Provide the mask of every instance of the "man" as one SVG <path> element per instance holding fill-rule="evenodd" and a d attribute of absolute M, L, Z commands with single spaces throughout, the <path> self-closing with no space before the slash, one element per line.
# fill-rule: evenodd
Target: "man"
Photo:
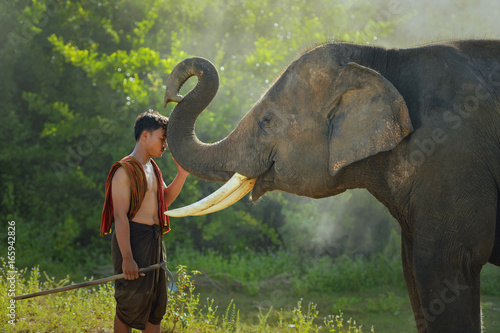
<path fill-rule="evenodd" d="M 188 173 L 176 163 L 178 172 L 173 182 L 166 188 L 161 172 L 152 158 L 160 158 L 166 148 L 166 127 L 169 119 L 154 111 L 150 110 L 139 115 L 135 121 L 134 132 L 136 143 L 132 153 L 113 165 L 109 173 L 106 184 L 106 194 L 101 223 L 101 236 L 110 233 L 113 221 L 115 226 L 112 238 L 112 258 L 115 274 L 124 273 L 124 279 L 115 281 L 116 312 L 114 322 L 115 332 L 131 332 L 132 328 L 150 332 L 160 332 L 160 323 L 166 311 L 167 296 L 165 272 L 161 269 L 139 276 L 138 269 L 163 261 L 164 254 L 162 235 L 170 230 L 168 217 L 164 213 L 180 192 Z"/>

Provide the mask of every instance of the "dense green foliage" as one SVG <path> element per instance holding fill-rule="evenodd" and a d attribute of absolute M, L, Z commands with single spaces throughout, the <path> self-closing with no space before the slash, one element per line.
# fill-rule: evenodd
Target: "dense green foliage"
<path fill-rule="evenodd" d="M 16 0 L 1 3 L 0 10 L 2 34 L 0 38 L 2 109 L 0 156 L 0 209 L 3 220 L 16 220 L 16 265 L 23 268 L 38 265 L 60 277 L 65 276 L 64 267 L 71 267 L 72 274 L 88 273 L 108 263 L 109 239 L 98 236 L 106 175 L 112 163 L 131 152 L 133 145 L 132 124 L 137 114 L 152 107 L 168 114 L 162 107 L 163 83 L 171 70 L 181 60 L 191 55 L 204 56 L 215 63 L 221 75 L 221 86 L 218 96 L 200 118 L 196 131 L 201 140 L 214 142 L 225 136 L 289 62 L 307 47 L 332 39 L 365 42 L 391 33 L 392 17 L 381 18 L 376 8 L 358 1 L 259 1 L 85 0 L 75 1 L 53 0 Z M 182 246 L 228 254 L 252 249 L 258 252 L 284 249 L 318 255 L 363 254 L 379 251 L 388 238 L 394 223 L 385 210 L 368 194 L 360 192 L 339 197 L 334 201 L 302 199 L 282 194 L 268 195 L 255 205 L 244 201 L 220 213 L 195 218 L 173 219 L 173 232 L 166 236 L 167 247 L 172 251 Z M 176 206 L 192 202 L 211 192 L 218 186 L 190 177 Z M 175 176 L 175 166 L 168 157 L 158 161 L 167 182 Z"/>

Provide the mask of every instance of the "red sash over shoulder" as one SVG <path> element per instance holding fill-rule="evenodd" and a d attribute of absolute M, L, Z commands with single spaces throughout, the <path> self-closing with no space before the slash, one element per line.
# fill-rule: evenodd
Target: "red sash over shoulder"
<path fill-rule="evenodd" d="M 126 170 L 131 182 L 131 197 L 129 211 L 127 215 L 131 221 L 139 209 L 145 196 L 147 188 L 147 178 L 141 165 L 133 156 L 126 156 L 121 160 L 114 163 L 108 175 L 105 187 L 105 199 L 102 213 L 101 224 L 101 236 L 111 233 L 111 227 L 114 220 L 111 185 L 113 176 L 118 169 L 122 167 Z M 165 187 L 162 175 L 160 170 L 156 163 L 151 159 L 151 161 L 158 184 L 158 216 L 163 234 L 170 231 L 169 217 L 163 214 L 168 208 L 165 201 Z"/>

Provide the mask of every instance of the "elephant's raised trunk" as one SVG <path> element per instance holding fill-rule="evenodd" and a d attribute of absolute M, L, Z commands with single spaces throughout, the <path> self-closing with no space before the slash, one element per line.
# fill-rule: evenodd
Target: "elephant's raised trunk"
<path fill-rule="evenodd" d="M 223 181 L 229 179 L 233 173 L 224 171 L 223 165 L 214 165 L 219 160 L 212 156 L 218 156 L 219 152 L 227 150 L 227 144 L 226 139 L 214 144 L 207 144 L 200 141 L 195 134 L 195 126 L 196 120 L 201 113 L 210 103 L 217 93 L 219 82 L 219 76 L 214 66 L 208 60 L 201 58 L 188 58 L 177 65 L 172 72 L 167 82 L 164 105 L 171 101 L 178 102 L 170 116 L 167 132 L 168 145 L 173 156 L 180 165 L 195 176 L 212 181 Z M 182 86 L 191 76 L 198 76 L 198 82 L 194 89 L 189 92 L 184 98 L 178 94 Z"/>
<path fill-rule="evenodd" d="M 177 65 L 172 72 L 167 82 L 164 103 L 164 107 L 170 100 L 178 103 L 171 114 L 167 130 L 167 139 L 170 150 L 173 156 L 182 167 L 195 176 L 212 181 L 227 181 L 234 173 L 234 163 L 237 163 L 238 155 L 234 153 L 237 146 L 229 143 L 232 139 L 228 137 L 214 144 L 207 144 L 200 141 L 195 134 L 195 126 L 196 120 L 201 113 L 210 103 L 218 91 L 219 79 L 218 74 L 212 63 L 202 58 L 188 58 Z M 216 211 L 231 205 L 250 191 L 253 186 L 254 182 L 241 175 L 237 175 L 220 191 L 222 196 L 217 195 L 202 203 L 188 209 L 173 210 L 168 212 L 170 216 L 200 215 Z M 198 76 L 198 82 L 194 89 L 189 92 L 184 98 L 178 94 L 182 86 L 191 76 Z"/>

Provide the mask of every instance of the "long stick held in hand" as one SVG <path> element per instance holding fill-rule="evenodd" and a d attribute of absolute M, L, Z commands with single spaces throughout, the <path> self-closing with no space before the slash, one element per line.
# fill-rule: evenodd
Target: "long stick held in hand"
<path fill-rule="evenodd" d="M 123 278 L 124 274 L 123 273 L 96 280 L 79 283 L 49 290 L 41 291 L 29 294 L 22 295 L 11 298 L 14 300 L 19 300 L 50 294 L 66 291 L 74 289 L 96 285 L 105 283 Z M 161 262 L 144 268 L 139 269 L 138 273 L 140 274 L 155 270 L 161 268 L 166 269 L 166 260 Z"/>

